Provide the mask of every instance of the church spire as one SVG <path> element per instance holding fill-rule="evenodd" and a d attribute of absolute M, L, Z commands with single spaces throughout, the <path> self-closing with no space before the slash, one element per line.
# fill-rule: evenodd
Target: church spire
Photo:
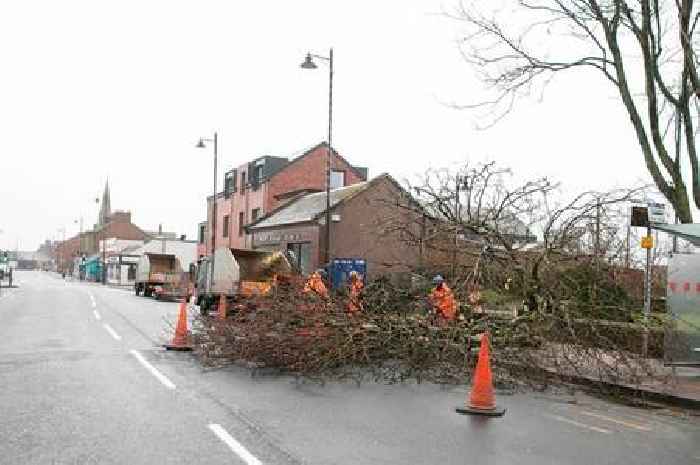
<path fill-rule="evenodd" d="M 111 204 L 110 199 L 109 182 L 107 178 L 104 191 L 102 198 L 99 217 L 99 224 L 104 225 L 108 223 L 111 215 Z"/>

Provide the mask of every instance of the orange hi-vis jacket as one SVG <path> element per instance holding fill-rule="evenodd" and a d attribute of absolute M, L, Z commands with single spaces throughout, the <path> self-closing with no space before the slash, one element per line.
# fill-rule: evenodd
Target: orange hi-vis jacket
<path fill-rule="evenodd" d="M 353 313 L 357 312 L 361 310 L 361 303 L 359 297 L 364 285 L 361 279 L 357 278 L 352 280 L 351 279 L 349 290 L 349 299 L 347 308 L 349 313 Z"/>
<path fill-rule="evenodd" d="M 324 298 L 328 298 L 328 291 L 319 273 L 313 272 L 309 277 L 304 287 L 304 293 L 308 293 L 313 292 L 320 296 Z"/>
<path fill-rule="evenodd" d="M 453 320 L 456 318 L 457 308 L 457 304 L 452 291 L 444 282 L 441 287 L 434 288 L 430 295 L 430 299 L 435 310 L 447 320 Z"/>

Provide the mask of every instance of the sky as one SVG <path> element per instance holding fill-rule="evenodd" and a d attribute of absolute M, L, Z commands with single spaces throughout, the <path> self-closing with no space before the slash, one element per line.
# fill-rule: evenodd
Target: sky
<path fill-rule="evenodd" d="M 474 111 L 456 110 L 447 103 L 473 103 L 486 95 L 472 68 L 462 58 L 456 44 L 465 26 L 441 14 L 458 0 L 306 1 L 131 1 L 0 1 L 0 249 L 32 250 L 45 240 L 76 235 L 82 217 L 85 229 L 95 223 L 99 207 L 95 202 L 109 177 L 112 209 L 131 210 L 133 222 L 148 231 L 162 228 L 195 238 L 197 223 L 206 218 L 205 197 L 212 191 L 213 161 L 212 151 L 194 148 L 198 139 L 218 132 L 220 140 L 219 188 L 226 169 L 262 155 L 291 156 L 326 139 L 328 76 L 326 67 L 308 71 L 299 68 L 307 51 L 325 55 L 332 46 L 335 58 L 333 144 L 352 164 L 369 167 L 370 176 L 386 172 L 401 180 L 433 168 L 455 166 L 463 162 L 496 161 L 519 177 L 546 176 L 562 183 L 564 191 L 621 187 L 648 179 L 628 118 L 612 89 L 593 74 L 574 74 L 555 79 L 543 95 L 521 101 L 507 118 L 488 130 L 478 129 L 483 121 Z"/>

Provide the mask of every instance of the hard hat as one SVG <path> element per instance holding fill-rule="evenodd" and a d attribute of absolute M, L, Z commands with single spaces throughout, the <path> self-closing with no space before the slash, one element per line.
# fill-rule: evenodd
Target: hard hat
<path fill-rule="evenodd" d="M 350 272 L 349 275 L 350 278 L 358 278 L 360 277 L 358 272 L 354 270 Z"/>
<path fill-rule="evenodd" d="M 440 275 L 439 274 L 435 276 L 432 281 L 434 283 L 432 284 L 436 284 L 443 283 L 444 282 L 444 278 Z"/>

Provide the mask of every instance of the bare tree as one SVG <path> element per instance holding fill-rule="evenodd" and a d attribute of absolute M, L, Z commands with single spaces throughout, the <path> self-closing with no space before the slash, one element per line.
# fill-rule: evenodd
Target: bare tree
<path fill-rule="evenodd" d="M 590 70 L 599 74 L 618 94 L 635 132 L 647 168 L 656 186 L 674 208 L 681 222 L 692 222 L 689 193 L 684 179 L 681 140 L 691 169 L 685 178 L 691 181 L 693 203 L 700 209 L 700 175 L 695 138 L 699 113 L 700 78 L 697 71 L 696 33 L 700 12 L 693 0 L 660 1 L 656 0 L 503 0 L 501 9 L 493 10 L 493 2 L 463 3 L 447 14 L 466 23 L 468 32 L 461 44 L 464 57 L 475 66 L 484 82 L 496 93 L 494 99 L 465 107 L 488 107 L 492 112 L 493 124 L 510 111 L 517 99 L 545 86 L 554 76 L 564 72 Z M 643 90 L 641 97 L 634 89 L 637 83 Z M 675 122 L 675 138 L 668 135 Z"/>

